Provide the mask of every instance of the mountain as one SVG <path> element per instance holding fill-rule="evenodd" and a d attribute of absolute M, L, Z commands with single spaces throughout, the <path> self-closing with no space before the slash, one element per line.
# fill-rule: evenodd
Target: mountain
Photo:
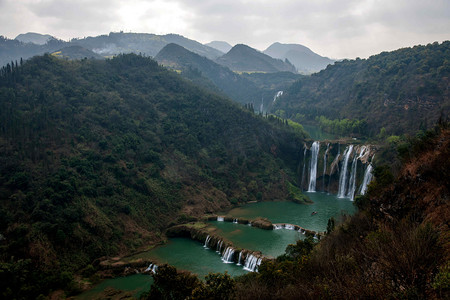
<path fill-rule="evenodd" d="M 260 199 L 293 199 L 292 184 L 297 183 L 296 169 L 305 134 L 275 118 L 263 118 L 224 98 L 195 86 L 177 74 L 160 66 L 151 58 L 128 54 L 104 60 L 87 59 L 72 61 L 59 59 L 51 55 L 37 56 L 21 64 L 0 69 L 0 220 L 0 288 L 3 298 L 33 299 L 52 290 L 64 289 L 70 293 L 77 290 L 72 280 L 75 272 L 89 277 L 100 257 L 122 255 L 162 242 L 164 229 L 171 224 L 193 220 L 205 213 L 224 209 L 232 205 Z"/>
<path fill-rule="evenodd" d="M 224 53 L 230 52 L 228 51 L 231 50 L 232 47 L 233 46 L 228 43 L 224 41 L 212 41 L 212 42 L 205 44 L 205 45 L 216 49 Z"/>
<path fill-rule="evenodd" d="M 317 122 L 321 117 L 321 124 L 326 128 L 332 126 L 352 126 L 350 120 L 367 122 L 366 134 L 373 136 L 378 134 L 382 130 L 383 134 L 396 135 L 407 133 L 415 134 L 416 130 L 423 130 L 435 123 L 441 115 L 448 116 L 450 112 L 450 96 L 449 83 L 450 67 L 448 63 L 450 56 L 450 41 L 439 44 L 438 42 L 424 46 L 417 46 L 379 54 L 366 59 L 346 60 L 330 65 L 324 70 L 310 76 L 303 77 L 289 88 L 280 100 L 276 104 L 273 110 L 284 116 L 300 122 Z"/>
<path fill-rule="evenodd" d="M 43 45 L 47 43 L 50 39 L 54 39 L 54 37 L 50 35 L 46 34 L 42 34 L 30 32 L 24 34 L 20 34 L 14 39 L 16 40 L 25 43 L 31 43 L 39 45 Z"/>
<path fill-rule="evenodd" d="M 257 98 L 259 99 L 261 93 L 251 81 L 243 78 L 226 67 L 218 64 L 213 61 L 201 56 L 186 49 L 181 46 L 172 43 L 166 46 L 155 56 L 155 60 L 165 66 L 178 70 L 182 70 L 183 74 L 192 79 L 192 73 L 199 72 L 228 96 L 237 102 L 244 104 L 254 102 Z"/>
<path fill-rule="evenodd" d="M 224 54 L 223 53 L 213 48 L 204 45 L 198 42 L 176 34 L 159 35 L 143 33 L 122 33 L 124 32 L 114 33 L 112 32 L 108 35 L 103 35 L 95 37 L 89 37 L 82 39 L 72 39 L 70 44 L 83 46 L 84 47 L 104 56 L 109 56 L 124 53 L 140 53 L 151 56 L 155 56 L 163 47 L 170 43 L 175 43 L 193 52 L 211 59 L 214 59 Z"/>
<path fill-rule="evenodd" d="M 335 62 L 335 61 L 323 56 L 318 55 L 308 48 L 302 45 L 298 44 L 283 44 L 276 42 L 262 52 L 274 58 L 283 59 L 283 60 L 287 59 L 296 67 L 299 72 L 308 74 L 310 73 L 314 73 L 326 68 L 326 66 Z"/>
<path fill-rule="evenodd" d="M 228 53 L 216 59 L 216 62 L 229 68 L 234 71 L 241 72 L 265 72 L 269 73 L 287 71 L 296 73 L 296 70 L 294 66 L 288 62 L 279 59 L 275 59 L 246 45 L 238 44 L 231 49 Z"/>
<path fill-rule="evenodd" d="M 50 53 L 54 56 L 66 59 L 73 60 L 77 60 L 87 58 L 100 59 L 104 59 L 104 57 L 97 54 L 92 51 L 91 51 L 80 46 L 70 46 L 61 49 L 52 53 Z"/>
<path fill-rule="evenodd" d="M 109 57 L 120 54 L 127 53 L 143 54 L 150 56 L 154 56 L 165 46 L 170 43 L 176 43 L 200 55 L 213 59 L 223 55 L 222 52 L 193 40 L 188 39 L 180 35 L 172 34 L 160 35 L 141 33 L 125 33 L 121 32 L 115 33 L 112 32 L 108 35 L 102 35 L 94 37 L 88 37 L 80 39 L 73 39 L 69 42 L 58 40 L 53 38 L 49 40 L 44 44 L 36 44 L 20 41 L 23 37 L 13 40 L 0 36 L 0 67 L 12 61 L 29 58 L 36 55 L 41 55 L 45 53 L 52 53 L 65 47 L 76 46 L 80 46 L 104 57 Z M 34 34 L 24 34 L 25 38 L 34 36 Z M 43 35 L 36 34 L 38 37 Z"/>

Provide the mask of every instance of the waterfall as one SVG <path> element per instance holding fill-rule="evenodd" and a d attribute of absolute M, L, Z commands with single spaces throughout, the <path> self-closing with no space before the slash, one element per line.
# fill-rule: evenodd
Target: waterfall
<path fill-rule="evenodd" d="M 276 95 L 274 96 L 272 104 L 273 102 L 274 104 L 276 100 L 283 95 L 283 91 L 278 91 Z"/>
<path fill-rule="evenodd" d="M 262 98 L 260 108 L 260 113 L 263 113 L 264 104 L 263 101 L 263 96 Z"/>
<path fill-rule="evenodd" d="M 242 252 L 244 251 L 240 251 L 239 254 L 237 265 L 241 265 Z"/>
<path fill-rule="evenodd" d="M 222 217 L 218 216 L 217 219 L 217 221 L 222 221 L 223 222 L 224 221 L 224 217 Z"/>
<path fill-rule="evenodd" d="M 354 196 L 356 188 L 356 179 L 357 161 L 358 157 L 355 155 L 353 160 L 350 175 L 349 184 L 347 196 L 352 201 L 354 200 Z"/>
<path fill-rule="evenodd" d="M 306 159 L 306 154 L 307 148 L 305 144 L 304 146 L 304 152 L 303 163 L 304 161 L 303 166 L 302 175 L 301 184 L 301 188 L 303 192 L 304 175 L 305 171 Z"/>
<path fill-rule="evenodd" d="M 276 230 L 283 229 L 283 225 L 279 224 L 273 224 L 273 229 Z"/>
<path fill-rule="evenodd" d="M 317 169 L 318 153 L 319 155 L 320 144 L 317 140 L 312 144 L 311 151 L 310 174 L 310 180 L 308 190 L 308 192 L 315 192 L 316 190 L 316 185 Z"/>
<path fill-rule="evenodd" d="M 233 223 L 238 224 L 238 219 L 234 219 L 233 222 Z"/>
<path fill-rule="evenodd" d="M 221 250 L 223 244 L 223 240 L 220 240 L 217 244 L 217 251 L 216 252 L 220 254 L 221 253 L 220 249 Z"/>
<path fill-rule="evenodd" d="M 330 143 L 328 143 L 327 146 L 324 156 L 324 164 L 323 173 L 322 190 L 325 191 L 325 177 L 327 166 L 327 154 L 329 150 L 329 147 Z"/>
<path fill-rule="evenodd" d="M 150 271 L 155 274 L 158 268 L 159 267 L 155 264 L 150 264 L 149 267 L 143 272 L 146 272 Z"/>
<path fill-rule="evenodd" d="M 204 248 L 208 248 L 208 244 L 211 238 L 211 237 L 212 236 L 208 235 L 205 241 Z"/>
<path fill-rule="evenodd" d="M 227 248 L 224 252 L 223 256 L 222 257 L 222 261 L 225 263 L 233 263 L 233 257 L 235 250 L 231 247 L 227 247 Z"/>
<path fill-rule="evenodd" d="M 366 169 L 364 174 L 364 178 L 362 184 L 361 183 L 360 193 L 361 195 L 365 195 L 368 185 L 371 181 L 373 176 L 372 171 L 372 164 L 369 164 Z"/>
<path fill-rule="evenodd" d="M 291 230 L 295 230 L 295 229 L 294 225 L 289 224 L 285 224 L 285 229 Z"/>
<path fill-rule="evenodd" d="M 340 174 L 339 183 L 338 197 L 340 198 L 344 198 L 346 194 L 347 180 L 347 167 L 349 158 L 353 150 L 353 145 L 349 145 L 345 150 L 343 155 L 344 159 L 341 172 Z"/>
<path fill-rule="evenodd" d="M 245 261 L 244 270 L 250 271 L 253 272 L 257 271 L 259 265 L 261 264 L 262 260 L 262 259 L 255 256 L 251 254 L 247 254 L 246 260 Z"/>

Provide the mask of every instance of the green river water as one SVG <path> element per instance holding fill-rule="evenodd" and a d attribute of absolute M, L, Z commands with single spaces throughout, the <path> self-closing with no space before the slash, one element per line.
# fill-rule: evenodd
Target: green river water
<path fill-rule="evenodd" d="M 250 203 L 223 213 L 238 218 L 253 219 L 257 217 L 266 217 L 274 223 L 286 223 L 295 224 L 307 229 L 318 231 L 325 231 L 329 217 L 338 218 L 341 213 L 352 214 L 356 211 L 350 199 L 340 199 L 333 195 L 318 193 L 306 193 L 315 204 L 304 205 L 286 201 Z M 227 272 L 233 276 L 241 275 L 247 273 L 240 265 L 223 263 L 219 254 L 212 249 L 204 248 L 202 243 L 185 238 L 171 238 L 168 243 L 140 255 L 145 258 L 149 258 L 161 264 L 167 263 L 181 269 L 190 271 L 202 278 L 210 272 Z M 226 222 L 211 221 L 211 225 L 217 228 L 217 234 L 233 242 L 236 247 L 257 251 L 261 251 L 265 255 L 275 257 L 282 254 L 288 244 L 294 243 L 299 239 L 303 239 L 305 236 L 293 230 L 282 229 L 276 230 L 265 230 L 245 225 Z M 92 290 L 82 294 L 79 299 L 89 299 L 109 286 L 119 289 L 130 291 L 136 291 L 135 296 L 149 289 L 151 279 L 149 275 L 132 275 L 132 276 L 106 280 Z M 311 216 L 312 212 L 318 213 Z"/>

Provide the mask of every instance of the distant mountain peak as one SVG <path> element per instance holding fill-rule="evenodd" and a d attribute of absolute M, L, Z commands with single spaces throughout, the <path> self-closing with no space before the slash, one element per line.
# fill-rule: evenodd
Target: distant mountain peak
<path fill-rule="evenodd" d="M 274 58 L 283 59 L 283 60 L 288 59 L 300 72 L 305 73 L 314 73 L 326 68 L 327 65 L 334 63 L 334 60 L 319 55 L 315 53 L 307 47 L 300 44 L 286 44 L 275 42 L 265 50 L 262 52 Z"/>
<path fill-rule="evenodd" d="M 39 45 L 43 45 L 47 43 L 49 40 L 54 39 L 54 37 L 48 34 L 43 34 L 32 32 L 28 32 L 24 34 L 20 34 L 14 39 L 16 40 L 25 43 L 31 43 Z"/>
<path fill-rule="evenodd" d="M 205 45 L 216 49 L 224 53 L 225 53 L 229 52 L 232 48 L 233 46 L 228 43 L 224 41 L 212 41 L 212 42 L 205 44 Z"/>

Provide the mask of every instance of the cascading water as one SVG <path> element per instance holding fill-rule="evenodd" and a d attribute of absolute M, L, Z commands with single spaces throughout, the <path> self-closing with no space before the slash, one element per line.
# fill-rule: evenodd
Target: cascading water
<path fill-rule="evenodd" d="M 224 252 L 224 253 L 222 257 L 222 261 L 225 263 L 233 263 L 233 257 L 235 250 L 231 247 L 227 247 L 227 248 Z"/>
<path fill-rule="evenodd" d="M 233 223 L 238 224 L 238 219 L 234 219 L 233 222 Z"/>
<path fill-rule="evenodd" d="M 221 239 L 217 244 L 217 251 L 216 252 L 220 254 L 221 253 L 221 249 L 223 244 L 223 242 Z"/>
<path fill-rule="evenodd" d="M 314 192 L 316 191 L 316 187 L 317 167 L 318 157 L 320 146 L 320 142 L 316 141 L 312 144 L 311 148 L 311 152 L 310 173 L 310 180 L 308 190 L 308 192 Z"/>
<path fill-rule="evenodd" d="M 211 237 L 212 236 L 208 235 L 205 241 L 204 248 L 208 248 L 208 244 L 211 238 Z"/>
<path fill-rule="evenodd" d="M 351 154 L 353 150 L 353 145 L 349 145 L 345 150 L 343 155 L 344 159 L 341 172 L 340 174 L 339 183 L 338 197 L 340 198 L 344 198 L 346 194 L 347 184 L 347 173 L 348 161 Z"/>
<path fill-rule="evenodd" d="M 360 192 L 361 195 L 365 195 L 368 185 L 371 181 L 373 177 L 372 170 L 372 164 L 369 164 L 366 169 L 365 172 L 363 181 L 361 185 Z"/>
<path fill-rule="evenodd" d="M 273 224 L 273 229 L 276 230 L 283 229 L 283 225 L 277 224 Z"/>
<path fill-rule="evenodd" d="M 276 95 L 274 96 L 272 104 L 273 102 L 274 104 L 276 100 L 283 95 L 283 91 L 278 91 Z"/>
<path fill-rule="evenodd" d="M 306 160 L 306 156 L 307 148 L 305 144 L 304 146 L 304 154 L 303 159 L 304 157 L 303 162 L 304 162 L 303 165 L 302 174 L 301 183 L 301 187 L 303 191 L 304 176 L 305 170 Z"/>
<path fill-rule="evenodd" d="M 240 251 L 239 254 L 237 265 L 240 266 L 241 264 L 242 252 L 244 251 Z"/>
<path fill-rule="evenodd" d="M 217 221 L 222 221 L 223 222 L 224 221 L 224 217 L 218 216 L 217 219 Z"/>
<path fill-rule="evenodd" d="M 263 99 L 262 97 L 260 108 L 260 113 L 263 113 L 264 104 Z"/>
<path fill-rule="evenodd" d="M 146 272 L 150 271 L 155 274 L 158 268 L 159 267 L 155 264 L 150 264 L 149 267 L 143 272 Z"/>
<path fill-rule="evenodd" d="M 291 230 L 295 230 L 295 229 L 294 225 L 289 224 L 285 224 L 285 229 Z"/>
<path fill-rule="evenodd" d="M 251 254 L 247 254 L 246 260 L 245 261 L 244 270 L 250 271 L 253 272 L 257 271 L 258 268 L 262 261 L 262 259 L 255 256 Z"/>
<path fill-rule="evenodd" d="M 356 179 L 357 161 L 358 157 L 355 155 L 353 160 L 351 169 L 350 174 L 349 184 L 347 196 L 352 201 L 354 200 L 354 196 L 356 188 Z"/>
<path fill-rule="evenodd" d="M 325 191 L 325 177 L 327 166 L 327 154 L 329 150 L 329 147 L 330 143 L 328 143 L 327 146 L 324 156 L 324 163 L 323 174 L 322 179 L 323 177 L 322 186 L 322 190 Z"/>

